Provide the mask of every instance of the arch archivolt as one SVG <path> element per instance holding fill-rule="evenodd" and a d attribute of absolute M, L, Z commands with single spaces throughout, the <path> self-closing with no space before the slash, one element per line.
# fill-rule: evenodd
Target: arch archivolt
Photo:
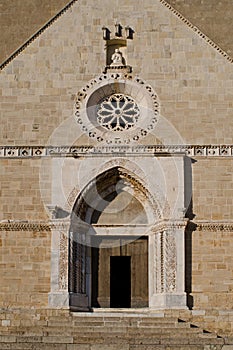
<path fill-rule="evenodd" d="M 137 165 L 133 161 L 121 158 L 108 160 L 100 165 L 96 171 L 95 167 L 96 163 L 92 164 L 91 176 L 87 169 L 88 178 L 80 190 L 77 185 L 70 193 L 69 205 L 73 207 L 70 219 L 71 223 L 69 233 L 67 232 L 67 240 L 62 236 L 59 246 L 53 251 L 57 254 L 55 258 L 59 267 L 59 280 L 52 281 L 54 290 L 51 294 L 51 306 L 56 301 L 58 291 L 64 304 L 70 300 L 70 306 L 83 305 L 87 310 L 90 306 L 91 284 L 90 266 L 92 244 L 102 236 L 107 236 L 106 239 L 119 235 L 119 232 L 131 236 L 133 241 L 139 236 L 148 236 L 149 275 L 149 306 L 166 308 L 177 306 L 184 307 L 186 298 L 184 291 L 184 228 L 186 224 L 178 215 L 173 219 L 165 217 L 166 209 L 170 211 L 169 205 L 164 199 L 161 193 L 164 188 L 158 189 L 154 186 L 157 167 L 152 163 L 150 168 L 142 170 L 139 161 Z M 104 210 L 120 191 L 129 193 L 140 202 L 147 216 L 147 224 L 141 226 L 133 222 L 117 225 L 98 225 L 98 220 L 93 220 L 93 215 Z M 55 231 L 54 233 L 54 243 L 57 239 Z M 155 173 L 150 174 L 151 168 Z M 64 293 L 68 289 L 68 294 Z"/>
<path fill-rule="evenodd" d="M 119 165 L 123 162 L 117 161 L 118 165 L 110 168 L 110 163 L 104 165 L 105 170 L 92 179 L 83 189 L 80 193 L 74 205 L 71 219 L 74 217 L 78 218 L 87 223 L 91 224 L 92 213 L 96 210 L 101 211 L 110 203 L 105 199 L 110 195 L 117 191 L 124 191 L 129 193 L 141 203 L 147 215 L 149 224 L 151 224 L 162 219 L 163 217 L 163 208 L 155 196 L 151 194 L 143 180 L 133 172 Z"/>

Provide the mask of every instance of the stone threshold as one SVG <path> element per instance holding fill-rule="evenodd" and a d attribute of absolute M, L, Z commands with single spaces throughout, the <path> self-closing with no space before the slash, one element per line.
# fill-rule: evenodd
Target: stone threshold
<path fill-rule="evenodd" d="M 74 316 L 87 316 L 91 317 L 95 316 L 99 316 L 106 317 L 104 316 L 126 317 L 152 317 L 150 316 L 157 317 L 164 317 L 166 313 L 160 310 L 155 310 L 147 308 L 93 308 L 91 311 L 87 312 L 72 312 L 73 317 Z"/>

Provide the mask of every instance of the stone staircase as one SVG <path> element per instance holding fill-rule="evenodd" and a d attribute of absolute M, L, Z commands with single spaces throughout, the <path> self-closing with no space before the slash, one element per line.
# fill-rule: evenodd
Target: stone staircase
<path fill-rule="evenodd" d="M 139 313 L 127 312 L 126 310 L 88 313 L 73 313 L 66 310 L 50 310 L 38 311 L 34 310 L 27 314 L 16 313 L 8 316 L 8 322 L 1 317 L 2 321 L 2 325 L 0 328 L 0 350 L 10 349 L 11 350 L 67 350 L 193 350 L 208 350 L 233 349 L 230 345 L 226 345 L 226 340 L 213 333 L 206 332 L 198 327 L 175 317 L 165 316 L 161 313 Z"/>

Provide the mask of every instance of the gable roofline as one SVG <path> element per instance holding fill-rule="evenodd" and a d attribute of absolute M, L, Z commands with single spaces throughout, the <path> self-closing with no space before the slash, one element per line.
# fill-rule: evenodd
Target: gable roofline
<path fill-rule="evenodd" d="M 43 26 L 34 34 L 22 45 L 15 51 L 0 65 L 0 70 L 4 69 L 12 60 L 16 57 L 28 46 L 38 37 L 49 27 L 60 17 L 78 1 L 79 0 L 71 0 L 67 5 L 54 16 Z M 212 47 L 217 50 L 219 54 L 226 58 L 229 62 L 233 63 L 233 58 L 230 56 L 223 50 L 197 27 L 194 25 L 187 19 L 184 16 L 165 0 L 159 0 L 159 2 L 165 6 L 183 22 L 195 32 Z"/>
<path fill-rule="evenodd" d="M 4 69 L 12 60 L 16 57 L 28 46 L 37 38 L 48 28 L 60 17 L 72 7 L 78 0 L 72 0 L 55 15 L 44 25 L 37 31 L 27 40 L 16 50 L 0 65 L 0 70 Z"/>
<path fill-rule="evenodd" d="M 214 48 L 224 57 L 230 62 L 233 63 L 233 58 L 230 56 L 222 49 L 212 40 L 206 35 L 197 27 L 194 25 L 178 11 L 171 5 L 165 0 L 159 0 L 159 2 L 169 9 L 172 12 L 183 22 L 195 32 L 211 46 Z"/>

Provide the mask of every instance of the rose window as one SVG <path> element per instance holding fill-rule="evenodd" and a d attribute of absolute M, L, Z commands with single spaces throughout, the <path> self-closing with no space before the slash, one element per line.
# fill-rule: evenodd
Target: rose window
<path fill-rule="evenodd" d="M 99 124 L 109 130 L 114 131 L 121 131 L 129 129 L 134 126 L 137 121 L 139 117 L 140 111 L 137 105 L 133 99 L 129 96 L 121 94 L 114 94 L 110 96 L 101 101 L 97 108 L 97 120 Z"/>

